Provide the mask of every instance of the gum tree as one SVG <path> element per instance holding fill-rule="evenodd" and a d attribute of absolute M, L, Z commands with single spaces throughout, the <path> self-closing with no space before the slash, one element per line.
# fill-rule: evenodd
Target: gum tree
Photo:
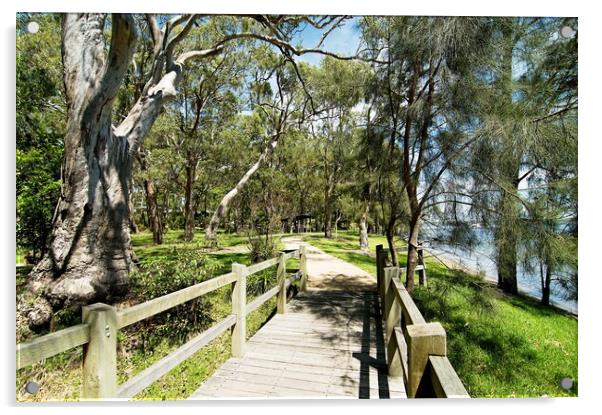
<path fill-rule="evenodd" d="M 129 273 L 135 266 L 130 240 L 129 186 L 133 159 L 165 104 L 178 94 L 178 88 L 187 64 L 212 58 L 221 53 L 231 41 L 251 39 L 269 43 L 289 57 L 311 52 L 326 53 L 318 50 L 294 48 L 281 28 L 304 24 L 325 30 L 341 22 L 341 18 L 329 17 L 314 19 L 304 16 L 255 16 L 224 19 L 223 24 L 214 27 L 220 37 L 214 44 L 193 49 L 181 48 L 182 42 L 197 25 L 204 25 L 221 18 L 196 15 L 160 16 L 144 15 L 146 31 L 138 31 L 135 20 L 143 17 L 126 14 L 64 14 L 62 21 L 62 56 L 67 112 L 62 183 L 47 254 L 30 273 L 30 291 L 37 297 L 27 313 L 31 326 L 43 325 L 51 319 L 53 309 L 100 300 L 109 300 L 128 291 Z M 152 52 L 146 66 L 136 69 L 144 72 L 144 82 L 138 98 L 122 119 L 113 118 L 117 94 L 122 86 L 140 37 L 151 40 Z"/>

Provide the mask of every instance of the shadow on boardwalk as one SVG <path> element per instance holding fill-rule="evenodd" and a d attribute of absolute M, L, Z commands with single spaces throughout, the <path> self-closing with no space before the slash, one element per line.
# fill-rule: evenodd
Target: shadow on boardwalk
<path fill-rule="evenodd" d="M 235 397 L 258 398 L 274 397 L 283 398 L 397 398 L 406 396 L 402 379 L 388 377 L 385 360 L 385 344 L 374 278 L 359 268 L 323 253 L 313 247 L 309 247 L 307 268 L 309 277 L 308 291 L 301 293 L 287 304 L 287 313 L 274 315 L 248 342 L 245 355 L 241 358 L 231 358 L 193 394 L 192 399 L 215 399 Z"/>

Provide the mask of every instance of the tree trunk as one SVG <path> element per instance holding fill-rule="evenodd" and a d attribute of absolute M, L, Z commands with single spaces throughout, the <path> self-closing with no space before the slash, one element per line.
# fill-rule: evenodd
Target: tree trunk
<path fill-rule="evenodd" d="M 519 213 L 516 205 L 516 201 L 507 192 L 503 192 L 500 205 L 498 209 L 500 216 L 495 235 L 496 242 L 497 256 L 498 287 L 507 292 L 513 294 L 518 294 L 517 271 L 517 266 L 518 262 L 517 253 L 518 246 L 517 223 Z M 514 188 L 518 189 L 518 183 Z"/>
<path fill-rule="evenodd" d="M 216 234 L 221 220 L 225 215 L 231 202 L 240 192 L 253 175 L 261 166 L 272 153 L 278 142 L 279 134 L 274 135 L 260 156 L 256 163 L 251 166 L 238 182 L 233 189 L 226 193 L 215 211 L 205 232 L 205 238 L 208 243 L 214 245 L 216 242 Z"/>
<path fill-rule="evenodd" d="M 414 288 L 414 276 L 415 270 L 418 260 L 418 255 L 417 251 L 418 241 L 419 231 L 420 233 L 421 221 L 420 216 L 414 216 L 410 222 L 410 232 L 408 242 L 408 249 L 406 269 L 406 288 L 410 293 Z"/>
<path fill-rule="evenodd" d="M 332 238 L 332 195 L 334 187 L 333 182 L 332 173 L 327 181 L 324 191 L 324 232 L 325 238 Z"/>
<path fill-rule="evenodd" d="M 513 196 L 502 190 L 500 203 L 497 209 L 499 216 L 495 234 L 495 239 L 497 259 L 498 287 L 507 292 L 513 294 L 518 294 L 517 271 L 517 250 L 518 246 L 517 221 L 520 214 Z M 515 34 L 511 24 L 502 31 L 504 42 L 502 48 L 503 57 L 501 63 L 501 87 L 504 92 L 501 98 L 505 108 L 511 105 L 513 93 L 512 74 L 513 49 L 515 45 Z M 511 191 L 517 193 L 519 184 L 518 180 L 521 162 L 523 157 L 521 150 L 511 141 L 506 146 L 502 160 L 500 180 L 505 183 L 512 183 Z"/>
<path fill-rule="evenodd" d="M 370 210 L 371 200 L 371 190 L 369 182 L 365 187 L 364 195 L 366 195 L 364 208 L 360 219 L 359 226 L 360 249 L 362 252 L 367 254 L 369 250 L 368 229 L 368 215 Z"/>
<path fill-rule="evenodd" d="M 545 268 L 546 268 L 545 273 L 544 283 L 542 287 L 542 304 L 547 305 L 551 304 L 550 303 L 550 297 L 551 287 L 552 271 L 551 267 L 548 263 Z"/>
<path fill-rule="evenodd" d="M 128 206 L 130 222 L 130 232 L 133 233 L 137 233 L 138 231 L 138 227 L 135 220 L 135 216 L 134 214 L 135 210 L 132 196 L 132 192 L 133 182 L 132 177 L 130 174 L 129 188 L 130 190 L 128 194 Z"/>
<path fill-rule="evenodd" d="M 185 217 L 185 228 L 184 241 L 193 241 L 194 225 L 194 214 L 193 191 L 196 172 L 196 162 L 192 162 L 189 160 L 185 170 L 186 174 L 185 197 L 184 213 Z"/>
<path fill-rule="evenodd" d="M 332 209 L 329 201 L 327 200 L 325 204 L 324 221 L 324 234 L 325 238 L 332 238 Z"/>
<path fill-rule="evenodd" d="M 52 315 L 52 308 L 83 304 L 103 300 L 124 294 L 128 286 L 128 274 L 134 265 L 130 243 L 129 187 L 132 163 L 126 138 L 115 135 L 111 123 L 113 102 L 133 53 L 136 36 L 132 16 L 114 15 L 111 23 L 112 33 L 109 53 L 105 60 L 103 33 L 105 16 L 94 14 L 66 14 L 63 20 L 63 67 L 68 109 L 63 171 L 64 177 L 48 252 L 30 274 L 30 290 L 39 297 L 37 303 L 28 311 L 28 320 L 33 327 L 47 323 Z"/>
<path fill-rule="evenodd" d="M 129 271 L 133 268 L 133 253 L 130 246 L 129 187 L 133 158 L 166 102 L 175 96 L 185 60 L 215 56 L 223 50 L 222 46 L 212 49 L 181 54 L 177 61 L 172 60 L 173 49 L 183 35 L 164 43 L 162 37 L 169 35 L 169 27 L 162 31 L 153 29 L 153 40 L 155 44 L 152 73 L 140 96 L 123 121 L 117 126 L 111 125 L 114 100 L 133 57 L 137 38 L 136 24 L 132 16 L 127 14 L 112 14 L 110 46 L 105 47 L 105 14 L 81 14 L 69 13 L 62 16 L 62 51 L 63 73 L 67 106 L 67 126 L 64 141 L 63 182 L 47 254 L 30 273 L 29 291 L 37 297 L 34 304 L 26 313 L 31 327 L 44 325 L 51 319 L 53 308 L 85 304 L 95 301 L 109 301 L 127 291 Z"/>
<path fill-rule="evenodd" d="M 389 220 L 386 227 L 385 232 L 386 237 L 392 262 L 392 266 L 397 267 L 399 264 L 398 257 L 394 241 L 394 235 L 395 225 L 397 221 L 396 217 L 392 216 Z"/>
<path fill-rule="evenodd" d="M 163 233 L 163 228 L 161 218 L 158 209 L 157 197 L 154 182 L 150 176 L 148 170 L 148 166 L 145 152 L 142 148 L 138 154 L 137 158 L 139 162 L 141 172 L 144 178 L 143 181 L 145 195 L 148 226 L 153 235 L 153 244 L 160 245 L 163 241 L 162 237 Z"/>
<path fill-rule="evenodd" d="M 367 229 L 368 208 L 366 208 L 362 214 L 359 224 L 359 229 L 360 249 L 362 252 L 367 254 L 369 250 L 368 227 Z"/>
<path fill-rule="evenodd" d="M 147 215 L 150 229 L 153 235 L 153 243 L 159 245 L 163 243 L 163 227 L 158 208 L 156 193 L 154 183 L 151 178 L 145 178 L 144 181 L 146 200 Z"/>

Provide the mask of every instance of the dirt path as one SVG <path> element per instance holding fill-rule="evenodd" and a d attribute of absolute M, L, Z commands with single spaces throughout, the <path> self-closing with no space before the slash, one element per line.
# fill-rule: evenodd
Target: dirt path
<path fill-rule="evenodd" d="M 287 249 L 295 249 L 302 245 L 308 246 L 308 258 L 307 262 L 308 280 L 308 288 L 311 290 L 334 290 L 357 291 L 363 291 L 376 289 L 376 279 L 370 274 L 356 266 L 323 252 L 317 248 L 304 242 L 301 237 L 289 237 L 281 239 Z"/>

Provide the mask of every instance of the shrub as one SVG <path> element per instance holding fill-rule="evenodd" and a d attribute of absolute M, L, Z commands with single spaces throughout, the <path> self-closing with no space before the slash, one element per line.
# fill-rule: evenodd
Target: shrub
<path fill-rule="evenodd" d="M 133 296 L 141 302 L 150 300 L 199 283 L 214 277 L 216 272 L 219 268 L 219 262 L 212 258 L 200 253 L 198 249 L 180 249 L 174 248 L 165 255 L 159 255 L 146 258 L 141 264 L 141 270 L 131 274 Z M 154 334 L 166 333 L 170 339 L 183 340 L 191 333 L 199 331 L 209 326 L 212 322 L 210 315 L 210 304 L 207 296 L 202 296 L 169 310 L 143 322 L 148 326 L 153 326 Z"/>

